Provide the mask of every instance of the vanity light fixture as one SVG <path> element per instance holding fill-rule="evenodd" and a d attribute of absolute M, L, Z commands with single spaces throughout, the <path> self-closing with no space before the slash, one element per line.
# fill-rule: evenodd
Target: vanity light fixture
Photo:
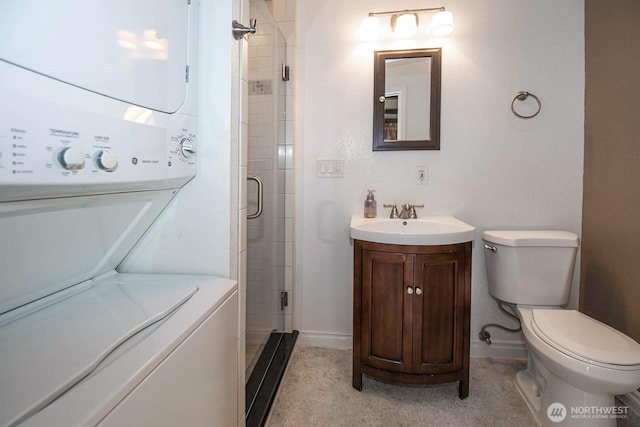
<path fill-rule="evenodd" d="M 430 31 L 431 35 L 437 37 L 443 36 L 451 33 L 454 29 L 452 13 L 443 7 L 437 8 L 411 9 L 380 12 L 369 12 L 368 16 L 362 20 L 359 34 L 361 39 L 368 41 L 376 40 L 382 36 L 382 27 L 379 16 L 391 15 L 390 22 L 391 31 L 399 38 L 406 38 L 414 36 L 417 32 L 418 25 L 419 21 L 418 14 L 424 12 L 437 12 L 433 15 Z"/>

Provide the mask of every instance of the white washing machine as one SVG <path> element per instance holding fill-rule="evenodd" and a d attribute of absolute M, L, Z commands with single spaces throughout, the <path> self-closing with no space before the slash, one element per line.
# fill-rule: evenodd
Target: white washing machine
<path fill-rule="evenodd" d="M 200 275 L 132 274 L 118 272 L 118 265 L 163 210 L 195 174 L 197 154 L 195 80 L 197 41 L 197 0 L 5 0 L 0 5 L 0 426 L 64 426 L 111 425 L 116 426 L 237 425 L 237 286 L 229 279 Z"/>

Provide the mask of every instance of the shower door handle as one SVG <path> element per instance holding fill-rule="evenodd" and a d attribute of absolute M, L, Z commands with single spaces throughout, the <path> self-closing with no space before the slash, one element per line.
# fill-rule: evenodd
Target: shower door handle
<path fill-rule="evenodd" d="M 252 214 L 247 214 L 247 219 L 253 219 L 257 218 L 262 214 L 263 208 L 263 184 L 261 180 L 258 176 L 248 176 L 246 181 L 253 181 L 257 183 L 258 189 L 258 206 L 256 212 Z"/>

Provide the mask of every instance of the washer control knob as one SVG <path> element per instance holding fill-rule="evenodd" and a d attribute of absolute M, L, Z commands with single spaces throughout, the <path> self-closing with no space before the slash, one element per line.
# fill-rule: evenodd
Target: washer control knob
<path fill-rule="evenodd" d="M 80 148 L 74 147 L 66 147 L 59 151 L 57 158 L 58 162 L 63 169 L 70 170 L 78 170 L 83 168 L 85 163 L 85 157 L 83 152 Z"/>
<path fill-rule="evenodd" d="M 192 157 L 195 153 L 195 148 L 192 142 L 189 138 L 182 138 L 180 142 L 180 150 L 183 157 L 183 158 L 188 159 Z"/>
<path fill-rule="evenodd" d="M 101 151 L 96 152 L 94 156 L 95 162 L 99 169 L 109 172 L 113 171 L 117 168 L 118 164 L 118 156 L 108 151 L 104 150 L 99 150 Z"/>

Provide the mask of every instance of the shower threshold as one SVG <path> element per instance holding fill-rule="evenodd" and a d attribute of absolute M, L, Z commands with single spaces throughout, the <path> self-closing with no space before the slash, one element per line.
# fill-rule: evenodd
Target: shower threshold
<path fill-rule="evenodd" d="M 295 330 L 289 333 L 272 332 L 246 385 L 246 392 L 245 411 L 247 427 L 260 427 L 265 424 L 282 378 L 291 355 L 299 332 Z"/>

